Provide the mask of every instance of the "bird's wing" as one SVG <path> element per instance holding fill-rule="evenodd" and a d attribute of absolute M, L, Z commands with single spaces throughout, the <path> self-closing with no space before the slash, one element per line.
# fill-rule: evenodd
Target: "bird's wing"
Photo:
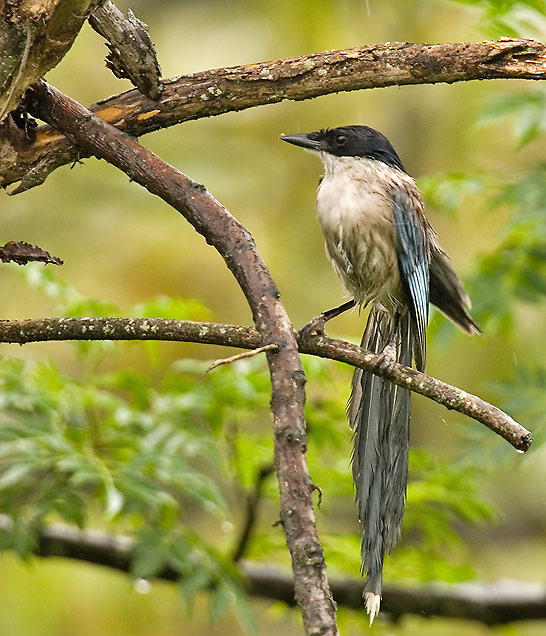
<path fill-rule="evenodd" d="M 425 218 L 421 206 L 421 199 L 417 192 L 409 192 L 407 188 L 399 186 L 392 189 L 393 216 L 398 240 L 397 254 L 402 283 L 408 296 L 410 309 L 414 325 L 412 336 L 416 366 L 420 370 L 424 370 L 426 359 L 426 332 L 429 310 L 429 249 Z"/>
<path fill-rule="evenodd" d="M 469 335 L 480 334 L 481 330 L 478 325 L 469 314 L 470 301 L 464 289 L 461 281 L 451 266 L 447 256 L 434 240 L 431 243 L 430 282 L 430 302 L 436 306 L 455 324 Z"/>

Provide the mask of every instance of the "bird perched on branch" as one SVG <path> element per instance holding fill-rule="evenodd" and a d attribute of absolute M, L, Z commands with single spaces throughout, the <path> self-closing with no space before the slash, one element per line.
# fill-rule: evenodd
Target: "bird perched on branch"
<path fill-rule="evenodd" d="M 317 214 L 326 242 L 326 250 L 334 268 L 353 300 L 322 314 L 308 325 L 320 332 L 325 321 L 356 305 L 371 307 L 361 347 L 381 355 L 381 365 L 390 365 L 394 362 L 424 370 L 426 359 L 426 332 L 430 302 L 437 306 L 447 317 L 469 335 L 481 332 L 469 313 L 469 299 L 425 216 L 423 201 L 414 180 L 409 176 L 391 143 L 380 132 L 365 126 L 347 126 L 304 134 L 283 135 L 282 140 L 320 153 L 324 169 L 316 200 Z M 374 374 L 355 369 L 347 416 L 354 433 L 352 467 L 359 516 L 362 526 L 361 557 L 362 573 L 367 575 L 364 596 L 371 623 L 379 611 L 384 554 L 393 549 L 400 534 L 407 483 L 410 410 L 410 392 Z"/>

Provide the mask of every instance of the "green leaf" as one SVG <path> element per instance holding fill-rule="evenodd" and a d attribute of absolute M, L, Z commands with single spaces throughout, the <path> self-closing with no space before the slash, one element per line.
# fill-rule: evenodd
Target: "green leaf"
<path fill-rule="evenodd" d="M 210 601 L 210 614 L 212 622 L 217 622 L 224 616 L 227 611 L 235 602 L 237 597 L 230 586 L 222 582 L 214 588 Z"/>
<path fill-rule="evenodd" d="M 186 566 L 186 570 L 179 582 L 179 589 L 188 607 L 191 608 L 195 598 L 196 594 L 203 591 L 209 587 L 211 583 L 211 574 L 207 569 L 198 567 L 190 568 Z"/>
<path fill-rule="evenodd" d="M 486 102 L 479 120 L 480 123 L 485 123 L 500 117 L 512 117 L 514 121 L 513 126 L 514 135 L 520 149 L 546 132 L 546 93 L 544 89 L 537 88 L 533 91 L 510 93 L 503 93 L 495 95 Z"/>
<path fill-rule="evenodd" d="M 0 490 L 6 490 L 19 483 L 31 474 L 34 470 L 35 466 L 28 464 L 16 464 L 8 467 L 0 476 Z"/>
<path fill-rule="evenodd" d="M 483 9 L 482 17 L 479 24 L 481 29 L 493 37 L 517 37 L 537 39 L 540 41 L 543 34 L 546 29 L 546 3 L 542 0 L 454 0 L 454 1 Z"/>
<path fill-rule="evenodd" d="M 167 552 L 166 548 L 162 542 L 161 531 L 156 528 L 147 528 L 139 533 L 134 551 L 134 557 L 131 564 L 131 574 L 136 578 L 149 578 L 158 573 L 166 563 L 167 557 Z"/>
<path fill-rule="evenodd" d="M 107 516 L 111 519 L 120 513 L 121 509 L 122 510 L 125 499 L 122 493 L 113 485 L 108 485 L 106 488 L 106 507 L 105 511 Z"/>

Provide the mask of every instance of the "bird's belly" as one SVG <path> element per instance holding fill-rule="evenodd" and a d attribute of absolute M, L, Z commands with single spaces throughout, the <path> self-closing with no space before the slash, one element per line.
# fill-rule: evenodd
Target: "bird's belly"
<path fill-rule="evenodd" d="M 380 302 L 386 307 L 392 306 L 393 301 L 397 304 L 400 294 L 400 279 L 398 265 L 395 253 L 383 235 L 374 232 L 362 233 L 358 231 L 352 231 L 342 237 L 326 237 L 326 248 L 335 270 L 349 293 L 361 304 L 366 304 L 372 301 Z"/>
<path fill-rule="evenodd" d="M 366 304 L 372 300 L 390 307 L 400 296 L 400 278 L 395 247 L 397 238 L 393 220 L 391 202 L 380 192 L 364 188 L 361 184 L 345 183 L 343 188 L 322 182 L 317 198 L 317 215 L 325 238 L 327 252 L 337 273 L 347 290 L 359 303 Z"/>

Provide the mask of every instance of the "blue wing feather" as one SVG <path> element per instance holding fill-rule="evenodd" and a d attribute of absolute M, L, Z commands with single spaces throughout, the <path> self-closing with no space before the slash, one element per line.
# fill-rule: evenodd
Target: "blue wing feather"
<path fill-rule="evenodd" d="M 414 324 L 413 342 L 416 365 L 419 370 L 424 370 L 426 359 L 426 330 L 428 322 L 429 306 L 429 249 L 424 221 L 419 211 L 415 209 L 411 197 L 403 188 L 397 187 L 392 190 L 393 213 L 398 241 L 398 261 L 402 280 L 410 301 L 410 310 Z"/>

